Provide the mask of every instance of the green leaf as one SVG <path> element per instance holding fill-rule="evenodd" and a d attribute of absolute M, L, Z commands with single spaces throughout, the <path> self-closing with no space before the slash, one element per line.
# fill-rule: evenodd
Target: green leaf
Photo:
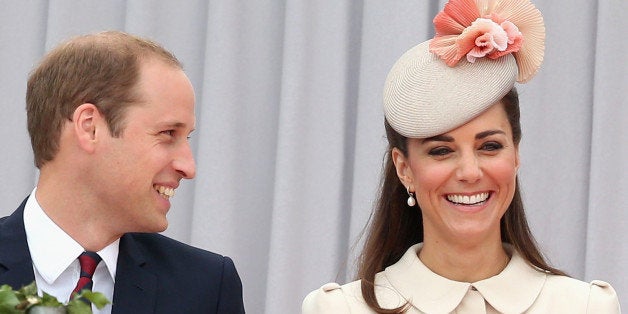
<path fill-rule="evenodd" d="M 60 307 L 64 305 L 56 299 L 57 298 L 45 292 L 43 292 L 43 296 L 41 298 L 41 304 L 42 306 L 51 307 Z"/>
<path fill-rule="evenodd" d="M 94 292 L 87 290 L 85 290 L 81 292 L 82 297 L 83 297 L 88 300 L 93 304 L 99 309 L 103 308 L 106 305 L 110 303 L 110 302 L 102 293 L 98 292 Z"/>
<path fill-rule="evenodd" d="M 8 285 L 4 285 L 0 286 L 0 314 L 23 314 L 33 308 L 38 306 L 59 308 L 65 306 L 53 296 L 43 291 L 42 296 L 38 296 L 36 283 L 33 281 L 31 284 L 24 286 L 18 290 L 14 290 Z M 111 302 L 101 292 L 93 292 L 88 290 L 84 290 L 74 296 L 74 299 L 68 302 L 66 308 L 68 314 L 92 314 L 92 306 L 85 301 L 86 299 L 100 309 Z"/>
<path fill-rule="evenodd" d="M 0 291 L 13 291 L 12 287 L 6 284 L 5 284 L 1 286 L 0 287 Z"/>
<path fill-rule="evenodd" d="M 67 310 L 68 314 L 92 314 L 92 312 L 91 305 L 88 304 L 75 297 L 76 298 L 68 302 L 67 306 Z"/>
<path fill-rule="evenodd" d="M 6 289 L 4 285 L 0 290 L 0 313 L 5 314 L 14 314 L 21 313 L 21 311 L 17 310 L 16 307 L 20 302 L 15 293 L 12 289 Z"/>
<path fill-rule="evenodd" d="M 37 287 L 35 281 L 34 281 L 28 285 L 24 286 L 19 290 L 25 297 L 28 296 L 37 296 Z"/>

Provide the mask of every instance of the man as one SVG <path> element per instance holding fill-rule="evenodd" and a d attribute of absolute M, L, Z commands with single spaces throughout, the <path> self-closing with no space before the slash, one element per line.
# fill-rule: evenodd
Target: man
<path fill-rule="evenodd" d="M 193 87 L 175 57 L 157 44 L 122 32 L 105 32 L 75 38 L 49 52 L 29 78 L 26 95 L 28 124 L 36 165 L 40 170 L 38 185 L 13 214 L 0 220 L 0 284 L 9 284 L 16 289 L 35 280 L 39 289 L 67 301 L 75 288 L 79 290 L 79 275 L 92 286 L 93 291 L 102 292 L 113 304 L 103 309 L 102 313 L 244 313 L 241 281 L 231 259 L 177 242 L 155 233 L 166 229 L 170 200 L 181 179 L 195 177 L 195 165 L 188 138 L 195 126 Z M 84 264 L 76 258 L 85 251 L 96 252 L 92 257 L 96 268 L 91 279 L 81 271 Z"/>

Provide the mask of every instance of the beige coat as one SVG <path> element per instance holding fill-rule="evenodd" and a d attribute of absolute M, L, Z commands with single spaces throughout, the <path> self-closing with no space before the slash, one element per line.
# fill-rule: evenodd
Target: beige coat
<path fill-rule="evenodd" d="M 524 259 L 507 245 L 504 246 L 512 255 L 511 261 L 501 273 L 493 277 L 473 283 L 452 281 L 433 273 L 418 259 L 421 243 L 411 247 L 398 262 L 376 275 L 376 294 L 380 305 L 386 308 L 398 307 L 407 301 L 412 305 L 407 313 L 571 313 L 620 313 L 618 298 L 613 288 L 607 283 L 602 281 L 584 282 L 564 276 L 550 275 L 536 269 L 527 264 Z M 327 313 L 339 314 L 346 313 L 374 313 L 366 304 L 360 291 L 360 281 L 355 281 L 341 286 L 334 283 L 327 284 L 309 294 L 302 303 L 302 314 Z"/>

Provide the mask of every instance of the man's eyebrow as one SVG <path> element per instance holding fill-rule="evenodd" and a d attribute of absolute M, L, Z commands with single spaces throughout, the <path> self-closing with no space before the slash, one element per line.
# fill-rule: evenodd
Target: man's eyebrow
<path fill-rule="evenodd" d="M 182 122 L 170 121 L 159 122 L 158 124 L 163 127 L 178 128 L 183 128 L 187 125 L 186 124 Z"/>

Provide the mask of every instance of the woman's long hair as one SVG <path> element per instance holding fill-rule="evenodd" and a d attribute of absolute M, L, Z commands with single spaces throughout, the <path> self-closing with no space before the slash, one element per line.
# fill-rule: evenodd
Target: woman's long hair
<path fill-rule="evenodd" d="M 363 249 L 358 261 L 358 277 L 361 281 L 361 289 L 363 297 L 369 306 L 378 313 L 403 313 L 408 309 L 409 304 L 393 309 L 382 309 L 377 300 L 374 289 L 375 275 L 399 260 L 409 247 L 417 243 L 423 242 L 423 223 L 421 209 L 417 206 L 411 207 L 406 204 L 407 192 L 397 176 L 396 169 L 391 157 L 392 148 L 397 148 L 407 157 L 407 139 L 398 133 L 385 120 L 385 127 L 389 144 L 385 156 L 382 180 L 377 203 L 373 213 Z M 502 242 L 511 244 L 518 253 L 530 264 L 543 271 L 558 275 L 565 275 L 565 273 L 549 265 L 540 252 L 528 226 L 517 180 L 513 199 L 501 220 L 500 225 Z M 514 143 L 518 146 L 521 139 L 520 110 L 517 91 L 513 88 L 501 101 L 504 106 L 512 130 Z"/>

